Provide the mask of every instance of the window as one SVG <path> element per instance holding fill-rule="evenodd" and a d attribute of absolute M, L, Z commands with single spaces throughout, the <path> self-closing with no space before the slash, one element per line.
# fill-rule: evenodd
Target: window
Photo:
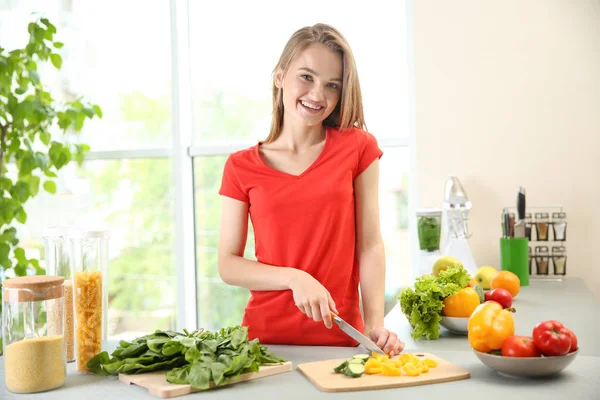
<path fill-rule="evenodd" d="M 64 98 L 82 93 L 104 109 L 103 120 L 87 121 L 81 140 L 91 145 L 92 151 L 81 169 L 71 165 L 59 176 L 59 192 L 55 195 L 42 194 L 27 204 L 28 223 L 18 229 L 30 255 L 43 258 L 42 229 L 51 224 L 77 223 L 86 226 L 107 225 L 113 233 L 110 243 L 109 334 L 112 340 L 158 329 L 194 328 L 194 324 L 210 329 L 239 323 L 249 295 L 248 291 L 223 284 L 217 272 L 217 253 L 221 200 L 218 193 L 224 162 L 230 152 L 252 145 L 267 136 L 271 112 L 271 72 L 289 36 L 300 27 L 324 21 L 337 27 L 347 38 L 354 51 L 362 87 L 367 126 L 377 138 L 383 151 L 380 184 L 381 225 L 386 247 L 387 267 L 386 295 L 393 301 L 401 284 L 411 281 L 407 205 L 410 152 L 408 136 L 408 97 L 405 4 L 376 0 L 378 4 L 337 0 L 320 3 L 318 9 L 272 0 L 225 0 L 218 2 L 175 0 L 147 2 L 140 0 L 92 2 L 85 0 L 0 0 L 0 44 L 8 49 L 24 44 L 32 11 L 44 12 L 58 28 L 58 35 L 65 44 L 61 71 L 42 70 L 42 79 L 51 86 L 54 96 Z M 255 258 L 251 223 L 245 256 Z M 196 277 L 196 287 L 184 286 L 181 272 Z M 193 247 L 179 245 L 193 236 Z M 181 147 L 188 152 L 181 157 L 173 157 Z M 266 15 L 255 11 L 268 8 L 276 11 Z M 180 262 L 194 252 L 194 262 Z M 180 204 L 191 204 L 189 209 L 180 210 Z M 188 223 L 190 213 L 194 213 L 193 224 Z"/>
<path fill-rule="evenodd" d="M 198 317 L 201 326 L 209 327 L 219 326 L 224 316 L 216 307 L 224 307 L 230 320 L 241 321 L 243 306 L 248 298 L 248 290 L 229 287 L 219 279 L 216 264 L 220 202 L 218 192 L 224 157 L 206 156 L 253 145 L 268 134 L 271 119 L 271 73 L 288 38 L 299 28 L 323 21 L 337 27 L 348 40 L 355 56 L 362 88 L 367 127 L 377 138 L 382 149 L 380 195 L 382 233 L 385 241 L 387 261 L 386 296 L 393 301 L 401 284 L 412 279 L 409 257 L 409 242 L 407 222 L 409 154 L 408 147 L 408 112 L 405 9 L 403 3 L 376 2 L 379 6 L 358 1 L 329 1 L 320 3 L 318 8 L 300 7 L 274 0 L 260 0 L 249 2 L 224 0 L 219 2 L 189 2 L 190 58 L 193 108 L 193 146 L 196 204 L 196 248 L 198 291 Z M 254 244 L 250 237 L 246 246 L 246 257 L 254 258 Z M 224 293 L 218 305 L 211 306 L 206 303 Z M 256 9 L 274 9 L 274 13 L 256 13 Z"/>
<path fill-rule="evenodd" d="M 159 329 L 172 329 L 176 326 L 175 229 L 173 206 L 172 164 L 168 155 L 172 137 L 172 122 L 169 0 L 155 1 L 151 7 L 141 0 L 91 2 L 83 0 L 64 1 L 60 0 L 12 1 L 0 0 L 0 43 L 8 49 L 25 46 L 28 38 L 27 25 L 34 17 L 31 12 L 44 13 L 57 28 L 60 40 L 64 42 L 63 67 L 58 71 L 50 66 L 41 71 L 42 80 L 50 87 L 54 98 L 69 99 L 82 94 L 102 107 L 104 115 L 102 120 L 87 121 L 81 139 L 94 150 L 80 170 L 73 163 L 60 172 L 57 195 L 50 195 L 41 190 L 39 196 L 26 203 L 28 218 L 26 225 L 19 227 L 21 244 L 27 248 L 28 256 L 44 259 L 43 230 L 49 225 L 75 225 L 92 228 L 105 227 L 111 231 L 109 281 L 109 338 L 117 339 Z M 145 18 L 133 18 L 143 6 Z"/>

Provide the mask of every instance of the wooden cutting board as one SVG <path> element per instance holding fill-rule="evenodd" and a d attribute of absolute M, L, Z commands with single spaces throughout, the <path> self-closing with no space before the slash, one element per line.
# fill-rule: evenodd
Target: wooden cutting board
<path fill-rule="evenodd" d="M 146 388 L 152 395 L 163 398 L 172 398 L 200 391 L 199 389 L 194 389 L 191 385 L 173 384 L 166 382 L 165 371 L 157 371 L 148 373 L 133 375 L 119 374 L 119 380 L 128 384 L 134 384 Z M 248 373 L 240 375 L 237 379 L 229 381 L 227 384 L 218 386 L 220 387 L 282 373 L 292 371 L 292 362 L 288 361 L 284 363 L 276 365 L 267 365 L 259 367 L 259 372 L 255 373 Z M 216 387 L 212 381 L 209 389 Z"/>
<path fill-rule="evenodd" d="M 407 376 L 403 371 L 403 376 L 384 376 L 380 374 L 372 375 L 364 374 L 358 378 L 351 378 L 344 375 L 335 373 L 333 369 L 348 358 L 322 361 L 302 364 L 298 365 L 298 369 L 316 386 L 323 391 L 328 392 L 342 392 L 396 388 L 430 384 L 460 380 L 469 378 L 471 373 L 467 370 L 429 353 L 412 353 L 419 358 L 429 358 L 437 361 L 438 365 L 434 368 L 430 368 L 428 372 L 415 377 L 411 376 Z"/>

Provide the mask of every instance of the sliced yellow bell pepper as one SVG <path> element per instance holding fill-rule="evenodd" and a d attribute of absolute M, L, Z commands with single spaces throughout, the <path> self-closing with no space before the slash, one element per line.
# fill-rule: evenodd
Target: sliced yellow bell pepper
<path fill-rule="evenodd" d="M 436 361 L 431 359 L 426 359 L 425 361 L 428 367 L 433 368 L 438 366 L 436 365 L 438 365 Z"/>
<path fill-rule="evenodd" d="M 410 362 L 408 363 L 407 363 L 403 366 L 403 370 L 410 376 L 417 376 L 421 373 L 419 368 L 412 363 Z"/>
<path fill-rule="evenodd" d="M 382 373 L 382 368 L 375 367 L 371 366 L 365 366 L 365 373 L 369 375 L 379 374 Z"/>
<path fill-rule="evenodd" d="M 385 376 L 401 376 L 402 372 L 401 372 L 400 368 L 395 367 L 392 363 L 392 365 L 385 363 L 382 368 L 382 374 Z"/>

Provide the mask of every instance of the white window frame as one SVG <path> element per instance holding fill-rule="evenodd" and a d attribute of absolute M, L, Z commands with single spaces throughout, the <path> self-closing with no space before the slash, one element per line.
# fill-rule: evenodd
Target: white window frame
<path fill-rule="evenodd" d="M 172 163 L 175 199 L 175 251 L 177 307 L 176 314 L 176 330 L 185 329 L 192 330 L 198 328 L 199 317 L 197 312 L 198 286 L 196 259 L 194 217 L 194 196 L 193 163 L 195 157 L 218 156 L 225 156 L 248 147 L 256 143 L 245 141 L 231 141 L 216 145 L 210 144 L 203 146 L 193 145 L 192 103 L 190 90 L 189 33 L 188 0 L 170 0 L 172 63 L 172 147 L 106 151 L 90 151 L 86 156 L 86 160 L 143 159 L 170 159 Z M 417 202 L 416 183 L 415 173 L 416 169 L 415 111 L 414 106 L 415 90 L 414 79 L 413 18 L 413 0 L 407 0 L 407 14 L 409 77 L 409 136 L 402 138 L 378 138 L 378 144 L 383 150 L 391 148 L 408 148 L 410 156 L 409 181 L 409 215 L 414 215 L 414 206 Z M 416 235 L 411 234 L 411 249 L 416 247 Z M 409 231 L 414 231 L 414 222 L 409 218 Z"/>

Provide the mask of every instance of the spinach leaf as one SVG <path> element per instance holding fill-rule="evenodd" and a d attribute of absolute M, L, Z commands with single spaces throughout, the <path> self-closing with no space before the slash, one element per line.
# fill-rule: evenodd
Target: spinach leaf
<path fill-rule="evenodd" d="M 161 352 L 162 346 L 166 343 L 171 339 L 167 337 L 157 337 L 159 338 L 149 339 L 147 342 L 148 348 L 153 351 L 157 352 Z"/>
<path fill-rule="evenodd" d="M 131 345 L 126 348 L 120 353 L 119 357 L 126 358 L 136 357 L 137 356 L 142 354 L 148 350 L 148 346 L 145 342 L 144 343 L 134 344 Z"/>
<path fill-rule="evenodd" d="M 211 370 L 203 363 L 195 363 L 191 365 L 190 371 L 188 376 L 189 380 L 189 384 L 196 389 L 208 389 L 210 384 L 211 378 Z"/>
<path fill-rule="evenodd" d="M 166 373 L 166 377 L 168 382 L 176 384 L 189 384 L 189 375 L 191 364 L 187 364 L 187 365 L 177 368 L 171 370 Z"/>
<path fill-rule="evenodd" d="M 211 364 L 210 363 L 210 368 L 212 376 L 213 382 L 214 380 L 215 385 L 221 385 L 225 379 L 225 377 L 224 373 L 227 368 L 225 365 L 219 362 L 215 362 Z"/>
<path fill-rule="evenodd" d="M 185 354 L 185 360 L 189 363 L 193 363 L 197 360 L 199 360 L 202 355 L 202 353 L 196 348 L 198 347 L 193 347 L 188 350 Z"/>
<path fill-rule="evenodd" d="M 103 369 L 103 365 L 110 363 L 110 358 L 107 352 L 103 351 L 98 354 L 88 361 L 87 366 L 89 371 L 95 374 L 103 376 L 112 375 Z"/>

